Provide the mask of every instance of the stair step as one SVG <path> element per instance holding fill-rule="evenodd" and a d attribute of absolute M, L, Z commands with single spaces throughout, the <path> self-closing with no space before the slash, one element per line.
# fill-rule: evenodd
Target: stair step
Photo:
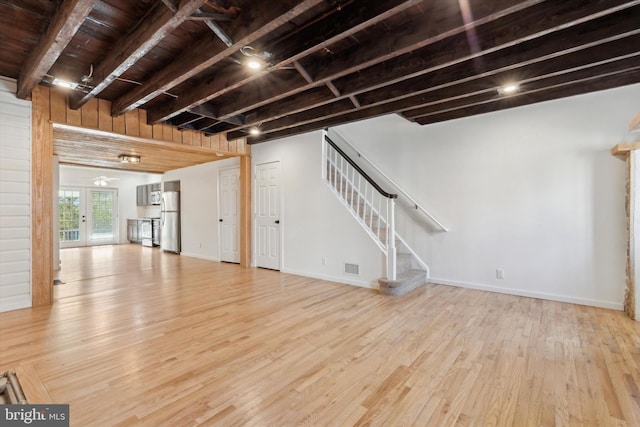
<path fill-rule="evenodd" d="M 411 254 L 401 253 L 396 253 L 396 267 L 397 275 L 401 275 L 411 270 L 411 268 L 413 257 Z"/>
<path fill-rule="evenodd" d="M 401 275 L 398 275 L 396 280 L 379 279 L 379 293 L 386 295 L 398 296 L 406 294 L 418 288 L 426 283 L 426 271 L 414 269 L 406 272 Z"/>

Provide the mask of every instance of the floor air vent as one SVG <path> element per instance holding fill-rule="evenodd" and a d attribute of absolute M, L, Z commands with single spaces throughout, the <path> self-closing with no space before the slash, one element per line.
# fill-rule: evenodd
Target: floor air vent
<path fill-rule="evenodd" d="M 359 265 L 357 264 L 345 263 L 344 266 L 344 272 L 348 274 L 359 275 Z"/>

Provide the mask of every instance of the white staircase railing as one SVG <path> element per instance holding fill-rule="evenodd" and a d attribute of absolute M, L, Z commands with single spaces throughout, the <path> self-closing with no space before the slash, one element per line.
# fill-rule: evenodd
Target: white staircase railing
<path fill-rule="evenodd" d="M 323 158 L 322 177 L 342 202 L 351 212 L 386 255 L 387 280 L 396 280 L 395 206 L 396 194 L 386 192 L 351 159 L 329 138 L 328 133 L 323 131 Z"/>
<path fill-rule="evenodd" d="M 403 196 L 406 201 L 416 210 L 423 213 L 428 218 L 443 232 L 448 232 L 448 228 L 443 225 L 438 219 L 412 197 L 399 185 L 386 174 L 356 147 L 352 144 L 338 132 L 334 128 L 331 133 L 335 133 L 340 139 L 340 143 L 346 144 L 357 156 L 363 160 L 390 184 L 397 190 L 399 194 Z"/>

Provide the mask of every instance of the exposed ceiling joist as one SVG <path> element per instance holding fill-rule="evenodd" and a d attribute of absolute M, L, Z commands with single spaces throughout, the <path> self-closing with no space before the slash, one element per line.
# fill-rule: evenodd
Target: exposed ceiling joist
<path fill-rule="evenodd" d="M 22 69 L 18 81 L 17 97 L 21 99 L 28 97 L 35 86 L 40 83 L 55 62 L 76 33 L 98 0 L 65 0 L 61 4 L 41 38 L 37 47 L 32 51 Z"/>
<path fill-rule="evenodd" d="M 111 50 L 94 69 L 93 79 L 92 83 L 93 87 L 88 93 L 79 96 L 71 97 L 70 108 L 77 109 L 101 92 L 139 60 L 162 40 L 166 36 L 186 20 L 207 1 L 205 0 L 183 0 L 175 13 L 158 3 L 149 14 L 131 33 L 124 36 L 118 44 L 118 49 Z"/>
<path fill-rule="evenodd" d="M 581 47 L 588 47 L 590 43 L 604 42 L 609 38 L 627 36 L 637 29 L 637 20 L 640 15 L 637 7 L 620 10 L 619 2 L 610 2 L 615 4 L 605 12 L 595 9 L 596 5 L 585 5 L 581 8 L 570 7 L 565 10 L 565 14 L 556 14 L 552 20 L 545 18 L 545 9 L 540 6 L 536 12 L 523 11 L 518 29 L 508 25 L 509 17 L 477 27 L 478 36 L 493 37 L 484 44 L 490 47 L 484 51 L 472 52 L 471 47 L 466 44 L 464 34 L 445 39 L 416 51 L 380 65 L 333 81 L 339 90 L 343 88 L 342 99 L 356 94 L 360 103 L 364 106 L 379 102 L 390 102 L 401 96 L 406 96 L 430 90 L 440 84 L 452 83 L 465 77 L 476 76 L 491 70 L 507 67 L 517 68 L 516 64 L 527 65 L 544 60 L 549 55 L 567 54 Z M 281 110 L 276 102 L 267 107 L 262 107 L 259 114 L 247 113 L 247 126 L 281 118 Z M 298 103 L 299 111 L 309 110 L 327 104 L 332 99 L 321 99 L 315 102 L 311 101 Z M 219 110 L 219 116 L 244 110 L 232 101 Z M 242 98 L 244 103 L 255 102 L 258 106 L 262 105 L 260 95 Z M 291 85 L 289 93 L 299 93 L 298 87 Z M 278 99 L 278 93 L 268 93 L 274 99 Z M 388 113 L 399 111 L 390 106 Z M 481 63 L 476 63 L 475 58 L 483 58 Z M 318 111 L 318 120 L 322 120 L 322 114 Z M 597 16 L 603 16 L 599 20 L 593 19 Z M 289 111 L 290 116 L 297 111 Z M 445 69 L 446 73 L 438 72 Z"/>
<path fill-rule="evenodd" d="M 164 122 L 163 126 L 145 127 L 145 132 L 160 133 L 168 140 L 192 140 L 191 132 L 181 133 L 167 125 L 214 134 L 226 134 L 215 141 L 225 141 L 247 136 L 250 141 L 263 141 L 394 112 L 416 123 L 426 124 L 613 87 L 640 82 L 640 0 L 457 0 L 283 0 L 276 2 L 256 2 L 252 0 L 147 0 L 139 2 L 111 0 L 96 2 L 72 38 L 60 52 L 47 73 L 59 77 L 81 76 L 94 65 L 94 79 L 105 84 L 89 113 L 68 111 L 75 123 L 130 125 L 137 112 L 115 119 L 108 112 L 118 115 L 143 105 L 139 118 Z M 55 7 L 70 4 L 67 0 L 0 0 L 0 37 L 3 41 L 0 69 L 2 75 L 18 79 L 24 74 L 39 75 L 29 57 L 49 50 L 43 31 L 61 25 Z M 202 6 L 194 11 L 121 74 L 109 82 L 110 71 L 99 63 L 106 53 L 129 51 L 153 37 L 153 16 L 174 17 L 187 4 Z M 267 65 L 256 72 L 248 70 L 245 58 L 257 55 Z M 507 97 L 498 89 L 505 83 L 519 83 L 520 92 Z M 132 45 L 123 33 L 133 34 L 147 28 Z M 251 127 L 261 128 L 261 136 L 246 135 Z M 90 89 L 90 85 L 79 85 L 78 92 Z M 115 70 L 120 64 L 114 59 L 111 63 Z"/>
<path fill-rule="evenodd" d="M 275 2 L 260 2 L 255 4 L 250 16 L 243 16 L 237 30 L 228 36 L 235 42 L 230 46 L 220 46 L 220 40 L 214 39 L 203 41 L 193 49 L 186 51 L 168 66 L 152 76 L 144 84 L 114 101 L 112 108 L 112 115 L 120 115 L 143 104 L 212 66 L 218 63 L 277 28 L 319 4 L 323 0 L 293 0 Z"/>
<path fill-rule="evenodd" d="M 360 75 L 360 71 L 440 41 L 447 38 L 442 35 L 447 34 L 451 37 L 456 36 L 463 41 L 457 45 L 458 50 L 468 51 L 466 29 L 472 24 L 461 25 L 459 11 L 449 9 L 451 14 L 440 18 L 432 25 L 425 25 L 421 21 L 423 17 L 416 17 L 414 21 L 408 22 L 404 25 L 402 30 L 394 32 L 381 40 L 377 39 L 368 40 L 358 45 L 359 49 L 354 52 L 349 50 L 336 55 L 329 61 L 323 61 L 322 65 L 315 63 L 315 70 L 308 71 L 314 78 L 313 86 L 331 81 L 335 84 L 335 80 L 350 74 Z M 234 100 L 224 100 L 224 105 L 220 105 L 220 119 L 228 115 L 233 115 L 257 108 L 272 101 L 285 98 L 309 89 L 311 85 L 300 85 L 292 83 L 289 87 L 285 86 L 276 93 L 275 87 L 269 91 L 257 92 L 253 90 Z M 516 0 L 502 0 L 492 3 L 490 10 L 479 4 L 475 25 L 484 25 L 519 12 L 529 14 L 528 8 L 533 2 L 520 3 Z M 540 15 L 547 16 L 548 11 L 542 4 Z M 351 85 L 343 91 L 353 94 Z M 498 6 L 505 7 L 496 12 Z M 261 84 L 268 85 L 266 79 Z M 376 82 L 369 79 L 368 84 Z M 478 15 L 484 11 L 487 15 Z M 336 84 L 339 91 L 343 90 Z M 487 4 L 479 0 L 478 3 Z"/>
<path fill-rule="evenodd" d="M 149 111 L 149 122 L 155 123 L 169 118 L 196 105 L 198 105 L 225 94 L 257 80 L 269 81 L 271 72 L 292 63 L 297 70 L 302 64 L 295 65 L 298 59 L 324 48 L 330 44 L 348 37 L 360 31 L 421 2 L 423 0 L 377 0 L 370 1 L 366 4 L 356 4 L 357 10 L 352 10 L 345 6 L 337 16 L 331 15 L 331 26 L 327 28 L 326 22 L 319 21 L 293 35 L 294 39 L 282 44 L 274 54 L 275 62 L 262 72 L 245 74 L 229 71 L 213 80 L 193 87 L 184 93 L 180 93 L 178 99 L 172 103 Z M 308 73 L 300 72 L 305 79 L 313 79 Z"/>

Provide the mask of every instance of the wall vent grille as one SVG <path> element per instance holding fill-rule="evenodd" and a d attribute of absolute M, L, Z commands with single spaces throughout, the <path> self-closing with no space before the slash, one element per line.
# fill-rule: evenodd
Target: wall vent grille
<path fill-rule="evenodd" d="M 346 263 L 344 265 L 344 272 L 348 274 L 357 275 L 359 275 L 359 266 L 358 264 Z"/>

